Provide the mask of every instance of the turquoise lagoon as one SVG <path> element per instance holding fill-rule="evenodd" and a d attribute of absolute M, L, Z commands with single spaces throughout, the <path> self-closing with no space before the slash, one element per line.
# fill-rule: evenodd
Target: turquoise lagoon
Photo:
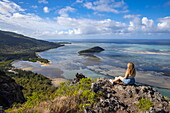
<path fill-rule="evenodd" d="M 126 66 L 128 62 L 132 62 L 135 64 L 137 72 L 136 80 L 140 85 L 140 83 L 152 86 L 158 88 L 159 91 L 165 95 L 170 97 L 170 40 L 163 40 L 165 41 L 157 40 L 63 40 L 68 41 L 73 44 L 67 44 L 64 46 L 59 48 L 53 49 L 39 53 L 39 57 L 45 58 L 53 62 L 47 66 L 43 67 L 41 64 L 24 61 L 18 61 L 13 63 L 13 67 L 14 66 L 18 68 L 22 68 L 46 75 L 51 78 L 60 78 L 73 79 L 76 73 L 82 73 L 88 77 L 97 78 L 114 78 L 114 76 L 123 76 L 126 70 Z M 96 46 L 100 46 L 106 50 L 100 53 L 96 53 L 92 56 L 83 56 L 78 54 L 78 51 L 90 48 Z"/>

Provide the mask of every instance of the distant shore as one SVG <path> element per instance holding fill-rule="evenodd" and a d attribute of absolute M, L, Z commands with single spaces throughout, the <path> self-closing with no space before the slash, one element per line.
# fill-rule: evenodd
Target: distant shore
<path fill-rule="evenodd" d="M 45 76 L 50 79 L 53 86 L 57 87 L 61 84 L 60 83 L 68 81 L 68 80 L 63 77 L 59 76 L 55 77 L 57 78 L 51 78 L 53 77 Z M 33 71 L 33 73 L 35 69 L 36 71 L 35 67 L 29 66 L 28 64 L 28 66 L 20 68 L 17 69 L 19 69 L 27 71 Z M 50 66 L 51 63 L 52 65 L 52 61 L 47 60 L 50 62 L 48 63 L 41 62 L 39 61 L 34 62 L 37 63 L 41 64 L 40 68 L 41 67 L 46 67 Z M 42 58 L 41 57 L 39 54 L 42 52 L 47 51 L 48 50 L 45 50 L 40 52 L 35 52 L 35 53 L 38 58 Z M 13 64 L 20 61 L 25 61 L 23 60 L 15 60 L 10 64 L 14 65 Z M 56 71 L 56 75 L 60 75 L 61 74 L 60 70 L 57 70 L 56 68 L 57 73 Z M 44 74 L 41 75 L 46 76 Z M 53 49 L 55 48 L 50 48 Z M 30 62 L 32 61 L 27 61 Z M 47 49 L 49 50 L 51 49 Z M 27 65 L 26 63 L 25 65 Z"/>

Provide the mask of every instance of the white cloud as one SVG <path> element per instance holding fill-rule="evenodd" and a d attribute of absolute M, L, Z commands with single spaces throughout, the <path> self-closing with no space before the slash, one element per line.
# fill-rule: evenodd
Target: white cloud
<path fill-rule="evenodd" d="M 91 34 L 101 34 L 116 33 L 120 33 L 124 32 L 124 28 L 126 25 L 126 24 L 114 21 L 110 19 L 100 20 L 101 21 L 86 19 L 78 19 L 66 17 L 57 17 L 56 19 L 58 24 L 62 26 L 62 25 L 64 26 L 68 26 L 65 28 L 69 30 L 65 32 L 66 35 L 66 33 L 70 34 L 69 33 L 68 31 L 73 29 L 75 31 L 77 31 L 72 33 L 74 33 L 86 35 Z"/>
<path fill-rule="evenodd" d="M 135 31 L 139 32 L 141 29 L 142 23 L 138 15 L 125 15 L 124 18 L 132 18 L 132 19 L 129 23 L 128 31 L 131 32 L 137 32 Z"/>
<path fill-rule="evenodd" d="M 11 10 L 6 10 L 6 12 L 0 10 L 0 29 L 5 30 L 13 31 L 30 36 L 34 37 L 37 36 L 42 33 L 46 31 L 47 31 L 51 32 L 55 30 L 59 30 L 62 29 L 62 26 L 57 25 L 56 22 L 45 19 L 43 19 L 40 17 L 32 13 L 25 13 L 23 9 L 19 6 L 13 2 L 9 2 L 8 0 L 8 4 L 4 4 L 7 2 L 2 0 L 1 5 L 3 7 L 9 7 L 7 8 Z M 2 5 L 3 3 L 3 6 Z"/>
<path fill-rule="evenodd" d="M 35 9 L 39 8 L 38 7 L 37 5 L 32 5 L 31 7 Z"/>
<path fill-rule="evenodd" d="M 44 19 L 37 15 L 32 13 L 26 13 L 25 10 L 15 3 L 7 0 L 2 0 L 4 1 L 0 1 L 0 8 L 3 10 L 0 10 L 0 29 L 5 30 L 13 31 L 26 35 L 33 37 L 39 38 L 46 37 L 44 38 L 50 37 L 54 38 L 67 35 L 75 37 L 76 36 L 84 36 L 89 37 L 93 35 L 94 36 L 104 36 L 108 35 L 113 37 L 117 35 L 117 36 L 129 34 L 137 34 L 139 33 L 144 34 L 166 32 L 170 33 L 170 17 L 166 17 L 162 18 L 159 19 L 160 22 L 156 25 L 153 20 L 148 18 L 149 17 L 142 17 L 139 15 L 125 15 L 124 18 L 128 20 L 130 24 L 123 23 L 119 21 L 115 21 L 110 19 L 96 20 L 81 18 L 73 18 L 69 17 L 68 13 L 70 12 L 74 12 L 76 9 L 73 8 L 68 6 L 60 10 L 59 11 L 60 16 L 56 17 L 55 20 L 45 19 Z M 101 3 L 100 4 L 104 4 L 102 3 L 110 0 L 105 0 L 107 1 L 100 1 Z M 115 7 L 121 7 L 117 4 L 115 4 Z M 45 12 L 49 12 L 48 6 L 46 10 Z M 99 4 L 97 1 L 96 4 Z"/>
<path fill-rule="evenodd" d="M 83 3 L 83 0 L 76 0 L 76 3 Z"/>
<path fill-rule="evenodd" d="M 109 0 L 98 0 L 94 2 L 87 2 L 83 5 L 88 9 L 91 9 L 95 11 L 104 12 L 119 13 L 123 13 L 128 12 L 126 3 L 122 0 L 121 1 Z"/>
<path fill-rule="evenodd" d="M 66 7 L 61 9 L 57 12 L 62 16 L 68 17 L 66 16 L 68 16 L 68 12 L 74 12 L 75 10 L 76 9 L 69 6 Z"/>
<path fill-rule="evenodd" d="M 132 19 L 131 21 L 130 19 L 128 30 L 130 32 L 142 32 L 151 33 L 155 32 L 156 28 L 155 30 L 154 24 L 154 21 L 151 19 L 146 18 L 148 17 L 142 17 L 142 19 L 140 19 L 140 15 L 125 15 L 124 18 Z"/>
<path fill-rule="evenodd" d="M 38 3 L 41 3 L 48 4 L 48 1 L 44 0 L 38 0 Z"/>
<path fill-rule="evenodd" d="M 50 11 L 48 7 L 44 7 L 43 9 L 44 13 L 49 13 Z"/>
<path fill-rule="evenodd" d="M 140 17 L 142 15 L 124 15 L 124 18 L 133 18 Z"/>
<path fill-rule="evenodd" d="M 146 18 L 148 17 L 143 17 L 142 20 L 142 29 L 143 31 L 147 31 L 151 32 L 154 31 L 154 21 L 151 19 Z"/>
<path fill-rule="evenodd" d="M 15 12 L 22 11 L 24 11 L 24 9 L 23 9 L 18 5 L 13 2 L 11 2 L 7 0 L 4 0 L 0 1 L 0 14 L 8 15 L 8 16 Z"/>
<path fill-rule="evenodd" d="M 170 16 L 162 18 L 160 18 L 159 21 L 162 22 L 157 24 L 158 30 L 158 31 L 163 32 L 170 32 Z"/>

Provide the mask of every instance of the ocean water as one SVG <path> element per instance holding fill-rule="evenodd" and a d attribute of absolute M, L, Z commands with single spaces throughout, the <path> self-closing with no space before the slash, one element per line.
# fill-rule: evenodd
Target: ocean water
<path fill-rule="evenodd" d="M 57 77 L 61 78 L 72 79 L 74 78 L 76 73 L 82 73 L 88 77 L 97 78 L 113 78 L 116 76 L 124 76 L 128 62 L 134 62 L 137 71 L 136 82 L 143 84 L 150 85 L 157 88 L 163 94 L 170 97 L 170 40 L 63 40 L 68 41 L 73 44 L 67 44 L 64 46 L 59 48 L 53 49 L 41 53 L 38 55 L 49 60 L 53 62 L 45 67 L 38 63 L 33 63 L 25 61 L 19 61 L 12 64 L 18 68 L 23 68 L 27 70 L 31 70 L 35 72 L 40 73 L 52 78 L 57 78 Z M 105 49 L 105 51 L 98 53 L 96 53 L 92 56 L 88 56 L 78 55 L 78 51 L 90 48 L 95 46 L 99 46 Z"/>

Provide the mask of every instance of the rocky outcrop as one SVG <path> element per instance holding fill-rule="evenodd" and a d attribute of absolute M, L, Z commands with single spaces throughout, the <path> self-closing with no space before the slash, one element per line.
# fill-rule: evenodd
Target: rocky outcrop
<path fill-rule="evenodd" d="M 23 88 L 14 81 L 16 80 L 14 80 L 10 77 L 6 75 L 3 71 L 0 71 L 0 106 L 3 106 L 3 109 L 7 108 L 12 106 L 13 103 L 22 103 L 26 100 L 25 99 L 23 95 L 22 90 Z"/>
<path fill-rule="evenodd" d="M 91 54 L 99 52 L 104 51 L 104 49 L 98 46 L 94 47 L 93 47 L 89 49 L 84 50 L 77 52 L 81 55 L 91 55 Z"/>
<path fill-rule="evenodd" d="M 110 83 L 108 79 L 98 79 L 96 82 L 92 83 L 92 91 L 96 92 L 100 92 L 104 93 L 98 98 L 100 100 L 99 101 L 86 109 L 86 112 L 89 113 L 169 113 L 170 111 L 170 101 L 167 99 L 156 90 L 156 89 L 149 86 L 139 85 L 126 85 L 120 82 L 112 84 L 113 83 Z M 151 106 L 150 104 L 149 110 L 144 111 L 139 108 L 138 106 L 141 99 L 145 99 L 149 100 L 152 104 Z M 74 85 L 76 81 L 77 82 L 82 78 L 86 78 L 84 75 L 80 74 L 76 74 L 76 78 L 75 78 L 73 83 Z M 144 103 L 140 103 L 144 105 L 143 107 L 146 107 L 147 105 L 149 103 L 145 102 Z"/>
<path fill-rule="evenodd" d="M 93 84 L 93 91 L 96 92 L 100 91 L 103 92 L 104 95 L 100 97 L 100 101 L 99 102 L 94 104 L 89 110 L 86 110 L 90 113 L 113 113 L 130 113 L 132 112 L 137 113 L 142 112 L 137 105 L 142 98 L 144 99 L 148 99 L 152 104 L 152 105 L 147 112 L 148 113 L 169 113 L 170 109 L 170 102 L 161 95 L 156 89 L 149 86 L 131 85 L 126 85 L 122 83 L 116 83 L 112 84 L 106 79 L 99 79 L 98 81 Z"/>

